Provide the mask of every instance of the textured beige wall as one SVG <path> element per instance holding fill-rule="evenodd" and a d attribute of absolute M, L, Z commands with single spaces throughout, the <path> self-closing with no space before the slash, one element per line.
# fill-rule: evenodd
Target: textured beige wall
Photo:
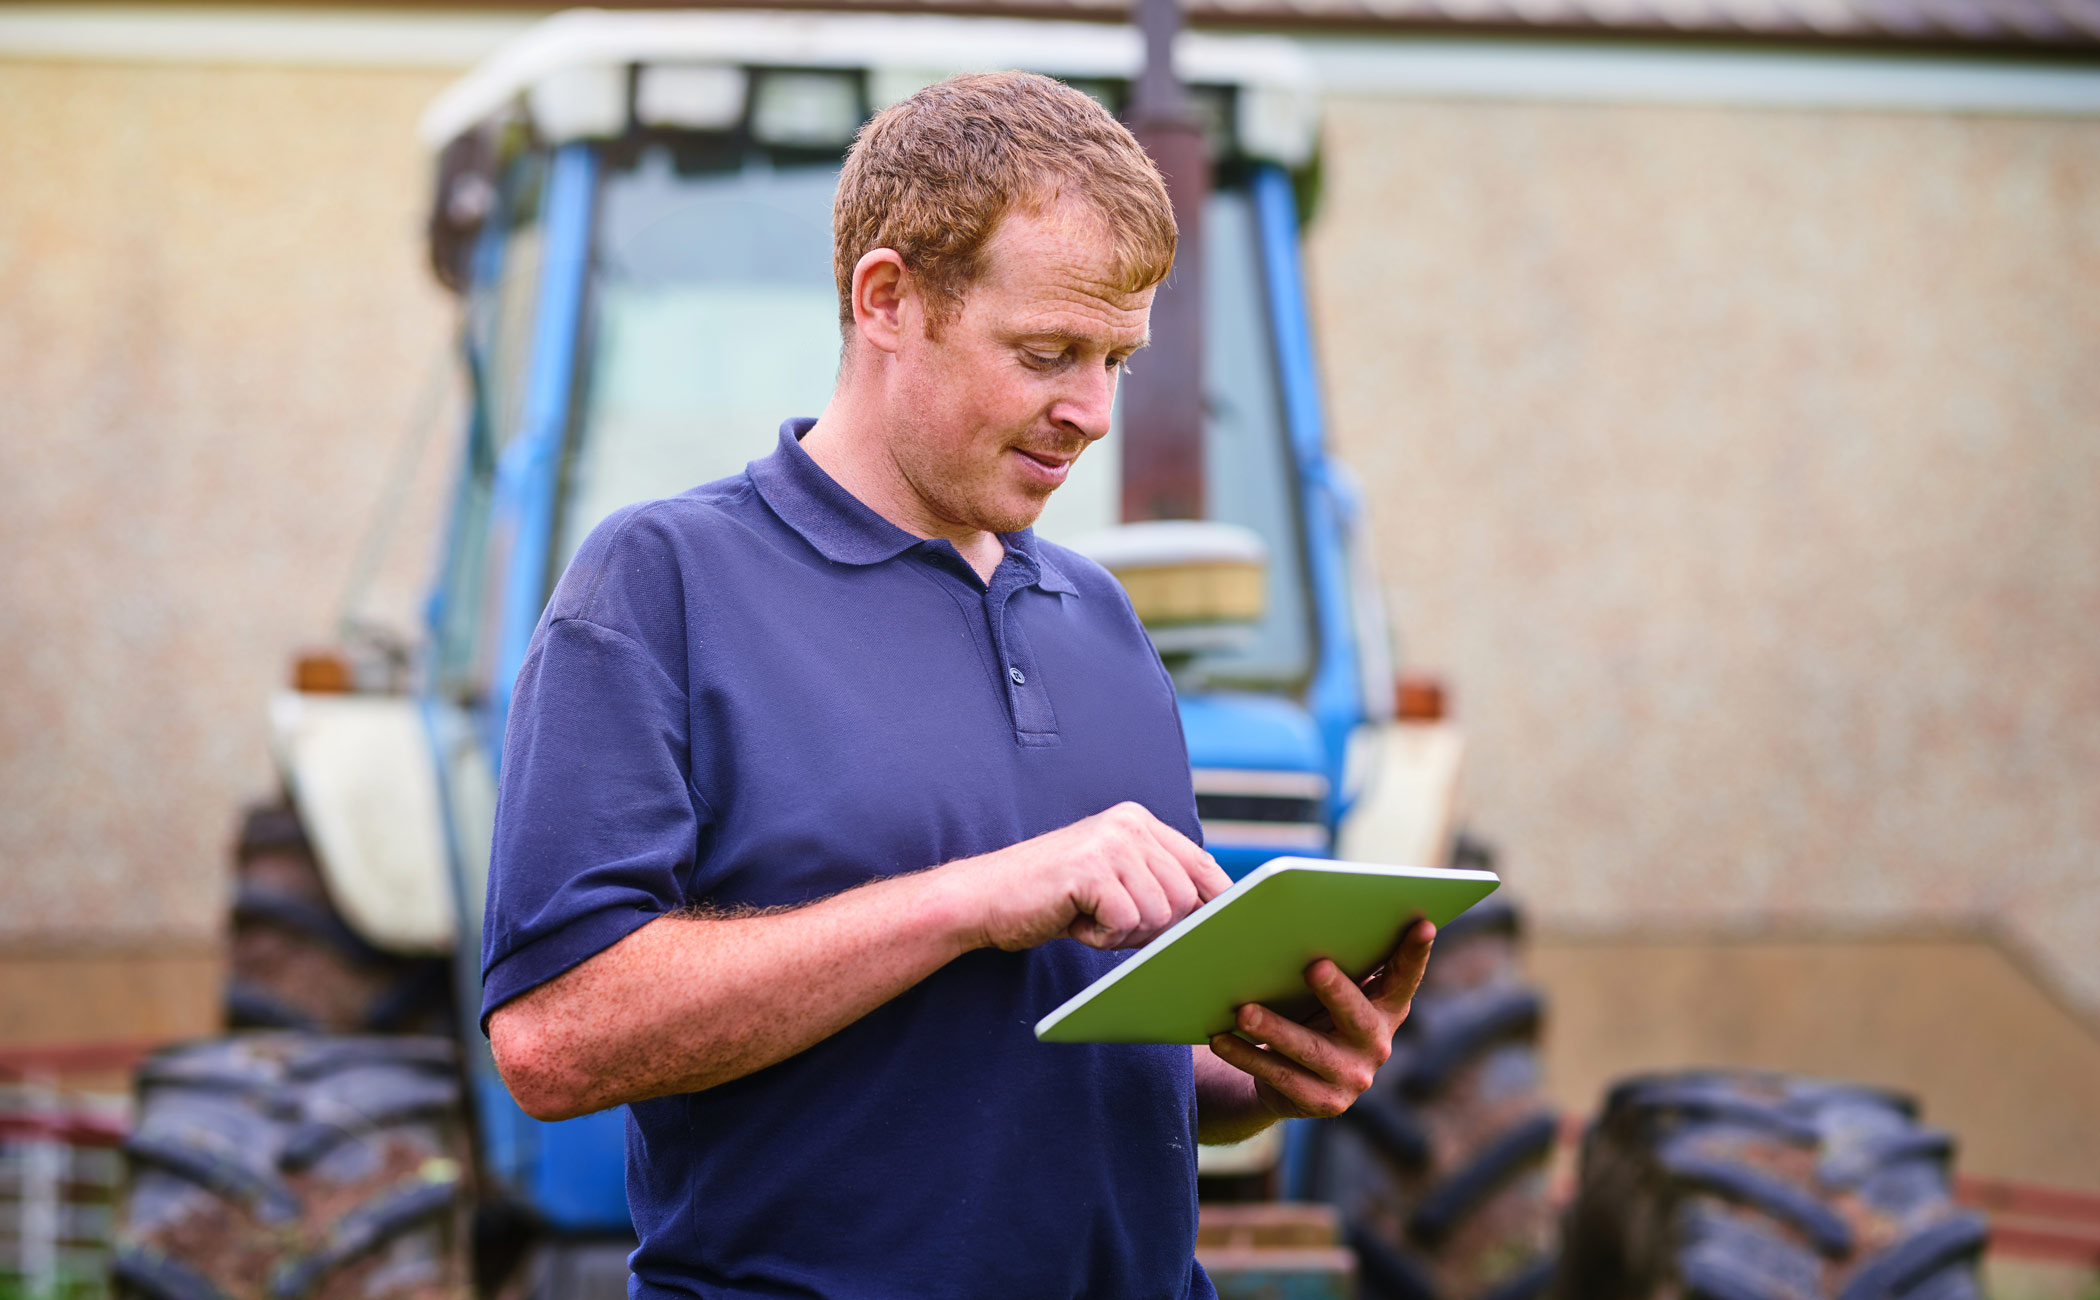
<path fill-rule="evenodd" d="M 424 163 L 412 134 L 415 116 L 447 78 L 434 74 L 0 63 L 0 590 L 0 946 L 200 946 L 216 931 L 224 906 L 226 850 L 238 802 L 270 786 L 264 704 L 293 646 L 327 637 L 358 541 L 449 331 L 449 308 L 420 265 Z M 419 483 L 377 607 L 405 619 L 429 559 L 431 505 L 450 469 L 434 455 Z"/>
<path fill-rule="evenodd" d="M 1314 236 L 1314 282 L 1335 435 L 1377 502 L 1381 552 L 1413 662 L 1448 673 L 1473 742 L 1468 773 L 1475 822 L 1508 849 L 1507 871 L 1548 928 L 1663 934 L 1995 928 L 2089 1013 L 2100 1009 L 2100 121 L 1435 103 L 1352 98 L 1331 105 L 1327 202 Z"/>

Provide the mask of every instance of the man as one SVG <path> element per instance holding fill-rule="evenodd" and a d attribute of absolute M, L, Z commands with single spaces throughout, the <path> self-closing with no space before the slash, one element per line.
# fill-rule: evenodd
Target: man
<path fill-rule="evenodd" d="M 1028 529 L 1080 453 L 1107 433 L 1117 374 L 1145 340 L 1151 294 L 1172 263 L 1175 231 L 1164 185 L 1129 133 L 1086 96 L 1039 76 L 958 77 L 923 91 L 872 120 L 848 157 L 835 202 L 835 261 L 846 347 L 835 395 L 818 419 L 788 422 L 777 450 L 736 477 L 615 513 L 583 545 L 552 599 L 519 678 L 506 743 L 486 931 L 484 1013 L 499 1069 L 526 1111 L 551 1120 L 627 1103 L 635 1296 L 1210 1296 L 1193 1256 L 1195 1142 L 1241 1139 L 1284 1116 L 1337 1114 L 1370 1083 L 1426 961 L 1431 927 L 1417 924 L 1384 976 L 1360 991 L 1328 962 L 1308 972 L 1330 1015 L 1309 1026 L 1248 1006 L 1232 1034 L 1204 1047 L 1037 1044 L 1032 1023 L 1229 883 L 1202 848 L 1172 686 L 1113 578 Z"/>

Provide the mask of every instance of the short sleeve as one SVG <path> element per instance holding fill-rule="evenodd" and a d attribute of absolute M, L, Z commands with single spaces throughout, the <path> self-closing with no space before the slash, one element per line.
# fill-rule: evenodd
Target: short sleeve
<path fill-rule="evenodd" d="M 706 809 L 690 781 L 689 714 L 684 687 L 665 670 L 665 656 L 626 631 L 585 618 L 560 616 L 565 602 L 558 596 L 535 638 L 517 679 L 505 738 L 483 937 L 483 1022 L 501 1004 L 579 964 L 655 918 L 681 907 Z M 582 608 L 625 608 L 624 600 L 582 602 Z"/>

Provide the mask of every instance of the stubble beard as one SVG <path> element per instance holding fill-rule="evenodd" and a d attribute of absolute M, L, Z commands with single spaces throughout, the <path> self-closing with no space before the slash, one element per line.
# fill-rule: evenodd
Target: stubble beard
<path fill-rule="evenodd" d="M 1010 482 L 1005 458 L 1011 453 L 1003 442 L 989 464 L 972 461 L 959 468 L 953 459 L 929 448 L 921 430 L 913 429 L 893 447 L 892 460 L 901 476 L 934 517 L 947 523 L 998 534 L 1015 533 L 1032 526 L 1047 505 L 1052 487 L 1035 492 L 1031 484 Z"/>
<path fill-rule="evenodd" d="M 997 464 L 987 472 L 959 475 L 940 466 L 918 465 L 903 468 L 915 491 L 938 518 L 966 527 L 998 534 L 1016 533 L 1033 525 L 1047 504 L 1052 489 L 1046 489 L 1038 496 L 1023 487 L 1020 492 L 1004 491 Z"/>

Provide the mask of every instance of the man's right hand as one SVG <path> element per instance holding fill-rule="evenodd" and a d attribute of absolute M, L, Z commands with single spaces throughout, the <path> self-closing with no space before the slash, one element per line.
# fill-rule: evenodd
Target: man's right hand
<path fill-rule="evenodd" d="M 1210 854 L 1136 802 L 1125 802 L 1081 821 L 979 857 L 956 861 L 941 868 L 964 893 L 966 912 L 981 945 L 1020 951 L 1066 935 L 1094 947 L 1108 949 L 1142 946 L 1230 886 L 1231 881 Z"/>
<path fill-rule="evenodd" d="M 1135 803 L 1128 803 L 996 852 L 905 875 L 888 877 L 798 908 L 746 917 L 663 915 L 554 979 L 497 1008 L 488 1025 L 498 1069 L 527 1114 L 550 1121 L 651 1097 L 706 1089 L 775 1064 L 832 1035 L 974 947 L 1025 949 L 1065 935 L 1103 949 L 1143 944 L 1228 887 L 1229 880 L 1210 855 Z"/>

